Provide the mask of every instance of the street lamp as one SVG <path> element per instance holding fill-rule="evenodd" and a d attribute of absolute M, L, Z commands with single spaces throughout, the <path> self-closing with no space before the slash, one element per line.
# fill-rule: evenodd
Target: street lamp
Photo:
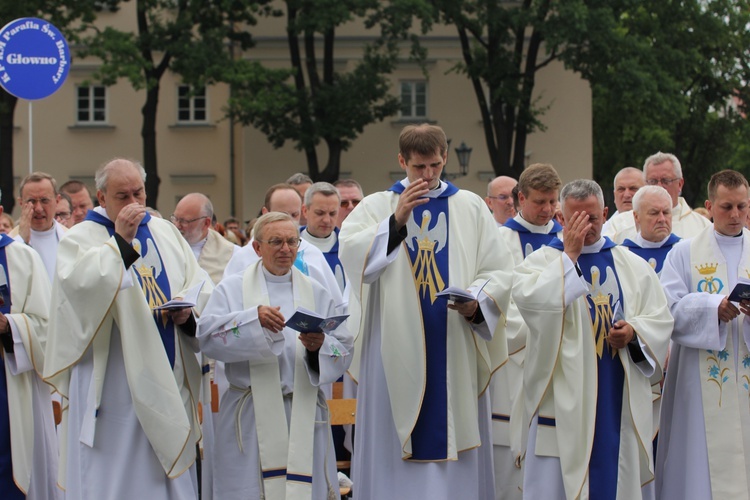
<path fill-rule="evenodd" d="M 468 175 L 470 156 L 473 148 L 468 147 L 462 140 L 460 146 L 456 147 L 455 150 L 458 158 L 459 168 L 459 173 L 448 173 L 444 171 L 443 176 L 444 179 L 452 180 L 458 178 Z"/>

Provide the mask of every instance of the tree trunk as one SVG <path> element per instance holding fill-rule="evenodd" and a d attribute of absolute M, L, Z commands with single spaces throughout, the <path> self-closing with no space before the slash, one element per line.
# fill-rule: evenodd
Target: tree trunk
<path fill-rule="evenodd" d="M 0 189 L 2 189 L 2 204 L 4 211 L 10 214 L 14 208 L 15 202 L 14 194 L 13 155 L 14 113 L 18 98 L 0 89 Z"/>
<path fill-rule="evenodd" d="M 329 156 L 325 169 L 320 173 L 317 179 L 313 178 L 314 182 L 327 182 L 332 183 L 339 179 L 341 162 L 341 157 L 343 149 L 341 141 L 336 139 L 326 139 Z"/>
<path fill-rule="evenodd" d="M 147 175 L 145 186 L 146 188 L 146 201 L 148 206 L 157 209 L 160 179 L 158 175 L 157 160 L 156 123 L 160 85 L 156 84 L 147 91 L 147 97 L 142 109 L 143 121 L 141 133 L 143 144 L 143 165 Z"/>

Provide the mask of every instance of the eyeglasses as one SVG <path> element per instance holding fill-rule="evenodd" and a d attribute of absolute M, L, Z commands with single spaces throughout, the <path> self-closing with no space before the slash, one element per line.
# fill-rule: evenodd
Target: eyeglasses
<path fill-rule="evenodd" d="M 274 249 L 281 249 L 285 243 L 290 248 L 297 248 L 300 244 L 302 238 L 290 238 L 285 240 L 281 239 L 273 239 L 265 241 L 261 240 L 258 240 L 259 242 L 267 244 Z"/>
<path fill-rule="evenodd" d="M 59 212 L 55 213 L 55 219 L 67 220 L 70 218 L 71 214 L 71 212 Z"/>
<path fill-rule="evenodd" d="M 35 206 L 38 202 L 39 203 L 44 206 L 45 206 L 49 205 L 52 201 L 51 199 L 47 198 L 41 198 L 39 199 L 28 199 L 24 201 L 24 204 L 31 204 Z"/>
<path fill-rule="evenodd" d="M 341 208 L 348 208 L 351 204 L 351 206 L 355 207 L 362 201 L 358 199 L 354 199 L 352 200 L 341 200 L 340 205 Z"/>
<path fill-rule="evenodd" d="M 653 186 L 658 185 L 660 184 L 664 186 L 668 186 L 674 182 L 680 180 L 680 178 L 663 178 L 659 179 L 648 179 L 646 180 L 646 184 Z"/>
<path fill-rule="evenodd" d="M 506 201 L 512 198 L 512 196 L 511 195 L 507 195 L 499 194 L 501 195 L 493 196 L 488 196 L 488 198 L 500 200 L 498 201 Z"/>
<path fill-rule="evenodd" d="M 173 213 L 170 217 L 171 222 L 176 225 L 183 225 L 183 226 L 194 222 L 200 220 L 208 218 L 206 217 L 208 216 L 203 216 L 192 219 L 187 219 L 176 217 Z"/>

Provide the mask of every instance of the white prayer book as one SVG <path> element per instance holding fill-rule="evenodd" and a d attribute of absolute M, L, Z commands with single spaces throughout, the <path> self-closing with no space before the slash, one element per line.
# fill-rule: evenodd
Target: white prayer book
<path fill-rule="evenodd" d="M 190 307 L 194 307 L 197 303 L 199 294 L 205 283 L 205 279 L 187 291 L 182 299 L 173 299 L 159 306 L 153 308 L 154 311 L 166 310 L 181 309 Z"/>
<path fill-rule="evenodd" d="M 442 291 L 435 294 L 436 297 L 441 297 L 454 302 L 460 303 L 469 302 L 477 299 L 468 291 L 456 286 L 449 286 L 442 290 Z M 477 293 L 477 298 L 478 296 L 489 281 L 489 278 L 480 288 Z"/>

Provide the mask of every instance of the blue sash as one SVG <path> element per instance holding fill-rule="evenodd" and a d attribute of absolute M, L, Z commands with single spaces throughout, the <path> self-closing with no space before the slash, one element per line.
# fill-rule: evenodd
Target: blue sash
<path fill-rule="evenodd" d="M 147 213 L 138 228 L 135 238 L 132 243 L 134 248 L 142 256 L 132 265 L 148 306 L 152 309 L 167 302 L 172 298 L 169 282 L 161 255 L 148 226 L 151 216 Z M 171 365 L 174 368 L 175 348 L 175 327 L 173 321 L 166 311 L 154 311 L 153 316 Z M 94 211 L 89 211 L 85 219 L 98 223 L 106 227 L 110 236 L 114 235 L 115 229 L 114 222 Z"/>
<path fill-rule="evenodd" d="M 621 312 L 624 306 L 622 292 L 617 275 L 611 250 L 615 245 L 608 238 L 605 245 L 598 253 L 581 255 L 577 261 L 584 278 L 592 290 L 586 297 L 590 313 L 597 351 L 598 382 L 595 429 L 592 452 L 589 464 L 589 492 L 591 500 L 615 500 L 617 491 L 621 419 L 624 376 L 624 370 L 616 350 L 611 350 L 606 340 L 613 318 L 613 311 L 619 298 Z"/>
<path fill-rule="evenodd" d="M 331 249 L 326 252 L 322 252 L 326 261 L 342 291 L 343 292 L 346 282 L 343 266 L 340 261 L 338 254 L 339 250 L 339 242 L 338 240 L 339 228 L 334 228 L 334 232 L 336 235 L 335 242 Z M 304 273 L 308 274 L 300 268 L 295 260 L 295 266 Z M 300 227 L 300 231 L 305 230 L 307 226 Z"/>
<path fill-rule="evenodd" d="M 12 500 L 22 500 L 26 497 L 18 488 L 13 480 L 11 446 L 9 411 L 8 405 L 7 382 L 4 360 L 4 351 L 0 358 L 0 489 L 3 499 Z M 0 234 L 0 282 L 0 312 L 7 314 L 11 313 L 10 292 L 10 281 L 5 247 L 15 241 L 4 234 Z"/>
<path fill-rule="evenodd" d="M 548 233 L 533 233 L 513 218 L 507 220 L 504 226 L 518 233 L 524 258 L 534 251 L 549 244 L 552 240 L 557 237 L 557 233 L 562 230 L 562 226 L 558 222 L 553 220 L 553 226 Z"/>
<path fill-rule="evenodd" d="M 426 376 L 425 391 L 419 415 L 411 435 L 412 453 L 411 459 L 425 461 L 446 459 L 448 455 L 448 402 L 447 379 L 447 300 L 436 300 L 435 294 L 449 286 L 449 222 L 448 197 L 459 192 L 455 186 L 448 184 L 448 188 L 436 198 L 430 198 L 428 202 L 415 208 L 407 225 L 408 235 L 404 243 L 411 263 L 415 285 L 421 309 L 426 360 Z M 405 189 L 400 182 L 388 189 L 399 194 Z"/>
<path fill-rule="evenodd" d="M 676 234 L 671 234 L 667 240 L 661 247 L 655 248 L 644 248 L 637 245 L 636 243 L 629 239 L 625 239 L 622 244 L 622 246 L 626 247 L 631 251 L 648 262 L 658 275 L 660 274 L 662 267 L 667 255 L 674 245 L 681 240 Z"/>

